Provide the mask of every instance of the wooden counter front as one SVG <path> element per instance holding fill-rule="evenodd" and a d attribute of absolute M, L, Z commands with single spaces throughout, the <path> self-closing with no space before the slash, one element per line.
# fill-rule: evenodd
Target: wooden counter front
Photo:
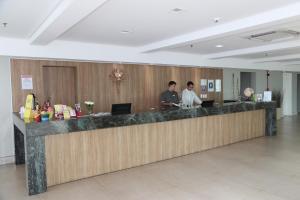
<path fill-rule="evenodd" d="M 102 129 L 72 133 L 52 135 L 45 136 L 45 147 L 46 167 L 47 185 L 51 186 L 80 179 L 94 176 L 151 163 L 194 153 L 254 138 L 260 137 L 265 135 L 266 118 L 265 109 L 252 111 L 229 114 L 195 118 L 148 124 Z"/>

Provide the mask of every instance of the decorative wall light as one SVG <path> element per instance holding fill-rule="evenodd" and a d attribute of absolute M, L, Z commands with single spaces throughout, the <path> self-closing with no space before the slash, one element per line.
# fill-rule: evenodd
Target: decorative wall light
<path fill-rule="evenodd" d="M 110 75 L 109 76 L 113 81 L 120 82 L 124 80 L 125 78 L 125 72 L 121 69 L 115 66 L 114 67 Z"/>

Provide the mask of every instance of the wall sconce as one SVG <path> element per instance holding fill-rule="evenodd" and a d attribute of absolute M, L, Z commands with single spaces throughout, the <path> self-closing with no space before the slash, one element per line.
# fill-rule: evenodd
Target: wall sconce
<path fill-rule="evenodd" d="M 109 76 L 113 81 L 120 82 L 124 80 L 125 78 L 125 72 L 117 67 L 114 67 L 114 68 Z"/>

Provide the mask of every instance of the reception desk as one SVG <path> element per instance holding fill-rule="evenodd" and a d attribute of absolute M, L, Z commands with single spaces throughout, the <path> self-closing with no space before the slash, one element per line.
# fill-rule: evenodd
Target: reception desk
<path fill-rule="evenodd" d="M 32 123 L 26 124 L 14 113 L 16 159 L 16 164 L 26 164 L 26 174 L 28 191 L 30 195 L 46 192 L 47 187 L 72 181 L 151 163 L 185 155 L 263 136 L 271 136 L 276 134 L 276 102 L 268 103 L 235 103 L 209 108 L 178 109 L 174 110 L 148 112 L 126 115 L 98 117 L 86 117 L 62 121 L 53 121 L 42 123 Z"/>

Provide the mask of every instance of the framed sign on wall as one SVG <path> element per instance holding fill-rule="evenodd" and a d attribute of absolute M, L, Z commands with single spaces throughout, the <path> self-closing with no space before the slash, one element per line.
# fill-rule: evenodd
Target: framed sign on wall
<path fill-rule="evenodd" d="M 201 79 L 200 82 L 200 87 L 201 89 L 200 94 L 200 98 L 205 98 L 203 99 L 207 98 L 207 79 Z"/>
<path fill-rule="evenodd" d="M 217 79 L 215 82 L 215 91 L 217 92 L 221 92 L 222 90 L 222 84 L 220 79 Z"/>
<path fill-rule="evenodd" d="M 22 90 L 32 90 L 33 88 L 33 83 L 32 76 L 30 75 L 21 75 L 21 86 Z"/>
<path fill-rule="evenodd" d="M 208 92 L 214 92 L 215 88 L 214 84 L 214 80 L 208 80 Z"/>

